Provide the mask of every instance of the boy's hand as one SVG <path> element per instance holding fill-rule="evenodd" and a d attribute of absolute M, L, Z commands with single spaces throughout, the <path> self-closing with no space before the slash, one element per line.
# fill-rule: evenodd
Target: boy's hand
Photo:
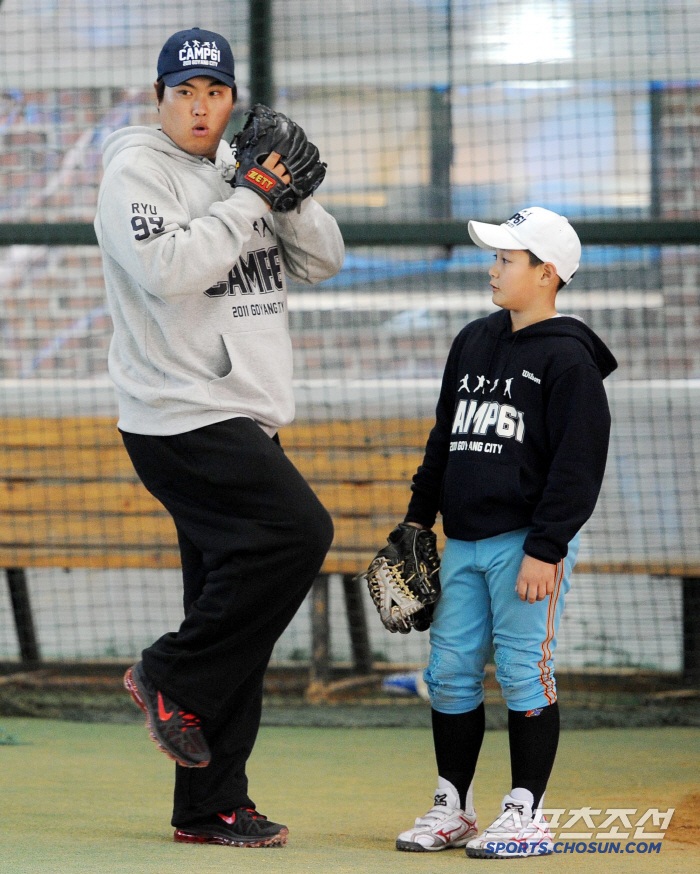
<path fill-rule="evenodd" d="M 554 592 L 557 565 L 544 562 L 526 554 L 523 558 L 516 582 L 516 591 L 520 599 L 531 603 L 542 600 Z"/>

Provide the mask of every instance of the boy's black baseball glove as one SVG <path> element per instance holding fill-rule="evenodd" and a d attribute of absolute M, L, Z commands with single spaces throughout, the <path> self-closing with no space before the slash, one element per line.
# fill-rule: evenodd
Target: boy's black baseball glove
<path fill-rule="evenodd" d="M 235 152 L 237 163 L 234 185 L 250 188 L 267 201 L 273 211 L 286 212 L 300 208 L 302 201 L 313 193 L 324 179 L 327 165 L 320 161 L 318 148 L 308 140 L 302 128 L 282 113 L 278 113 L 263 104 L 256 104 L 247 114 L 247 120 L 242 130 L 236 134 L 231 144 Z M 286 168 L 291 178 L 290 184 L 285 184 L 277 175 L 261 165 L 272 151 L 280 153 L 280 161 Z"/>
<path fill-rule="evenodd" d="M 440 596 L 439 568 L 440 564 L 435 533 L 427 529 L 420 529 L 406 523 L 400 523 L 387 537 L 388 545 L 380 550 L 370 564 L 364 576 L 374 603 L 386 628 L 392 632 L 409 633 L 412 628 L 421 631 L 428 629 L 432 620 L 433 608 Z"/>

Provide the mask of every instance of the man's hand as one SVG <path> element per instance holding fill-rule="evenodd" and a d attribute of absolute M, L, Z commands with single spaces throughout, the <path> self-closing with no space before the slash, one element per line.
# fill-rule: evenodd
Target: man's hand
<path fill-rule="evenodd" d="M 268 156 L 262 164 L 262 166 L 274 173 L 287 185 L 291 182 L 291 178 L 284 164 L 280 162 L 280 154 L 274 151 Z"/>
<path fill-rule="evenodd" d="M 326 164 L 320 160 L 318 148 L 308 140 L 303 129 L 283 114 L 257 103 L 247 114 L 247 119 L 241 131 L 236 134 L 231 144 L 236 156 L 236 169 L 232 183 L 234 187 L 249 188 L 265 200 L 274 212 L 289 212 L 294 209 L 300 211 L 303 200 L 312 195 L 325 178 Z"/>
<path fill-rule="evenodd" d="M 544 562 L 526 554 L 523 558 L 516 582 L 516 590 L 520 599 L 531 603 L 542 600 L 553 593 L 555 584 L 557 565 Z"/>
<path fill-rule="evenodd" d="M 280 154 L 273 151 L 268 156 L 262 164 L 263 167 L 271 171 L 275 174 L 287 185 L 291 182 L 291 178 L 284 164 L 280 162 Z M 272 208 L 266 200 L 265 203 L 269 211 Z"/>
<path fill-rule="evenodd" d="M 286 186 L 291 182 L 291 176 L 287 173 L 287 169 L 280 160 L 281 156 L 279 152 L 271 152 L 265 159 L 262 164 L 266 170 L 270 170 L 283 181 Z M 272 208 L 266 199 L 265 204 L 269 212 Z"/>

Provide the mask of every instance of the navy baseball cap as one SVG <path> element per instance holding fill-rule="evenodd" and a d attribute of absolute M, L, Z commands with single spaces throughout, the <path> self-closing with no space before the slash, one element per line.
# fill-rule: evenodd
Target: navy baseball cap
<path fill-rule="evenodd" d="M 219 34 L 196 27 L 173 34 L 165 43 L 158 58 L 158 79 L 163 79 L 167 87 L 173 87 L 195 76 L 210 76 L 231 87 L 235 85 L 234 60 L 228 41 Z"/>

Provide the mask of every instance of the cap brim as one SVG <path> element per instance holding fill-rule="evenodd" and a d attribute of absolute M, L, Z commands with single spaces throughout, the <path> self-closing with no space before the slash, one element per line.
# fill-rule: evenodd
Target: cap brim
<path fill-rule="evenodd" d="M 484 249 L 525 250 L 527 246 L 518 241 L 508 228 L 502 225 L 495 225 L 481 222 L 469 221 L 468 226 L 468 230 L 471 238 L 476 245 Z"/>
<path fill-rule="evenodd" d="M 204 67 L 202 68 L 193 68 L 186 70 L 165 74 L 161 77 L 167 87 L 174 87 L 192 78 L 199 76 L 206 76 L 221 82 L 230 87 L 235 86 L 235 79 L 231 76 L 221 71 Z"/>

